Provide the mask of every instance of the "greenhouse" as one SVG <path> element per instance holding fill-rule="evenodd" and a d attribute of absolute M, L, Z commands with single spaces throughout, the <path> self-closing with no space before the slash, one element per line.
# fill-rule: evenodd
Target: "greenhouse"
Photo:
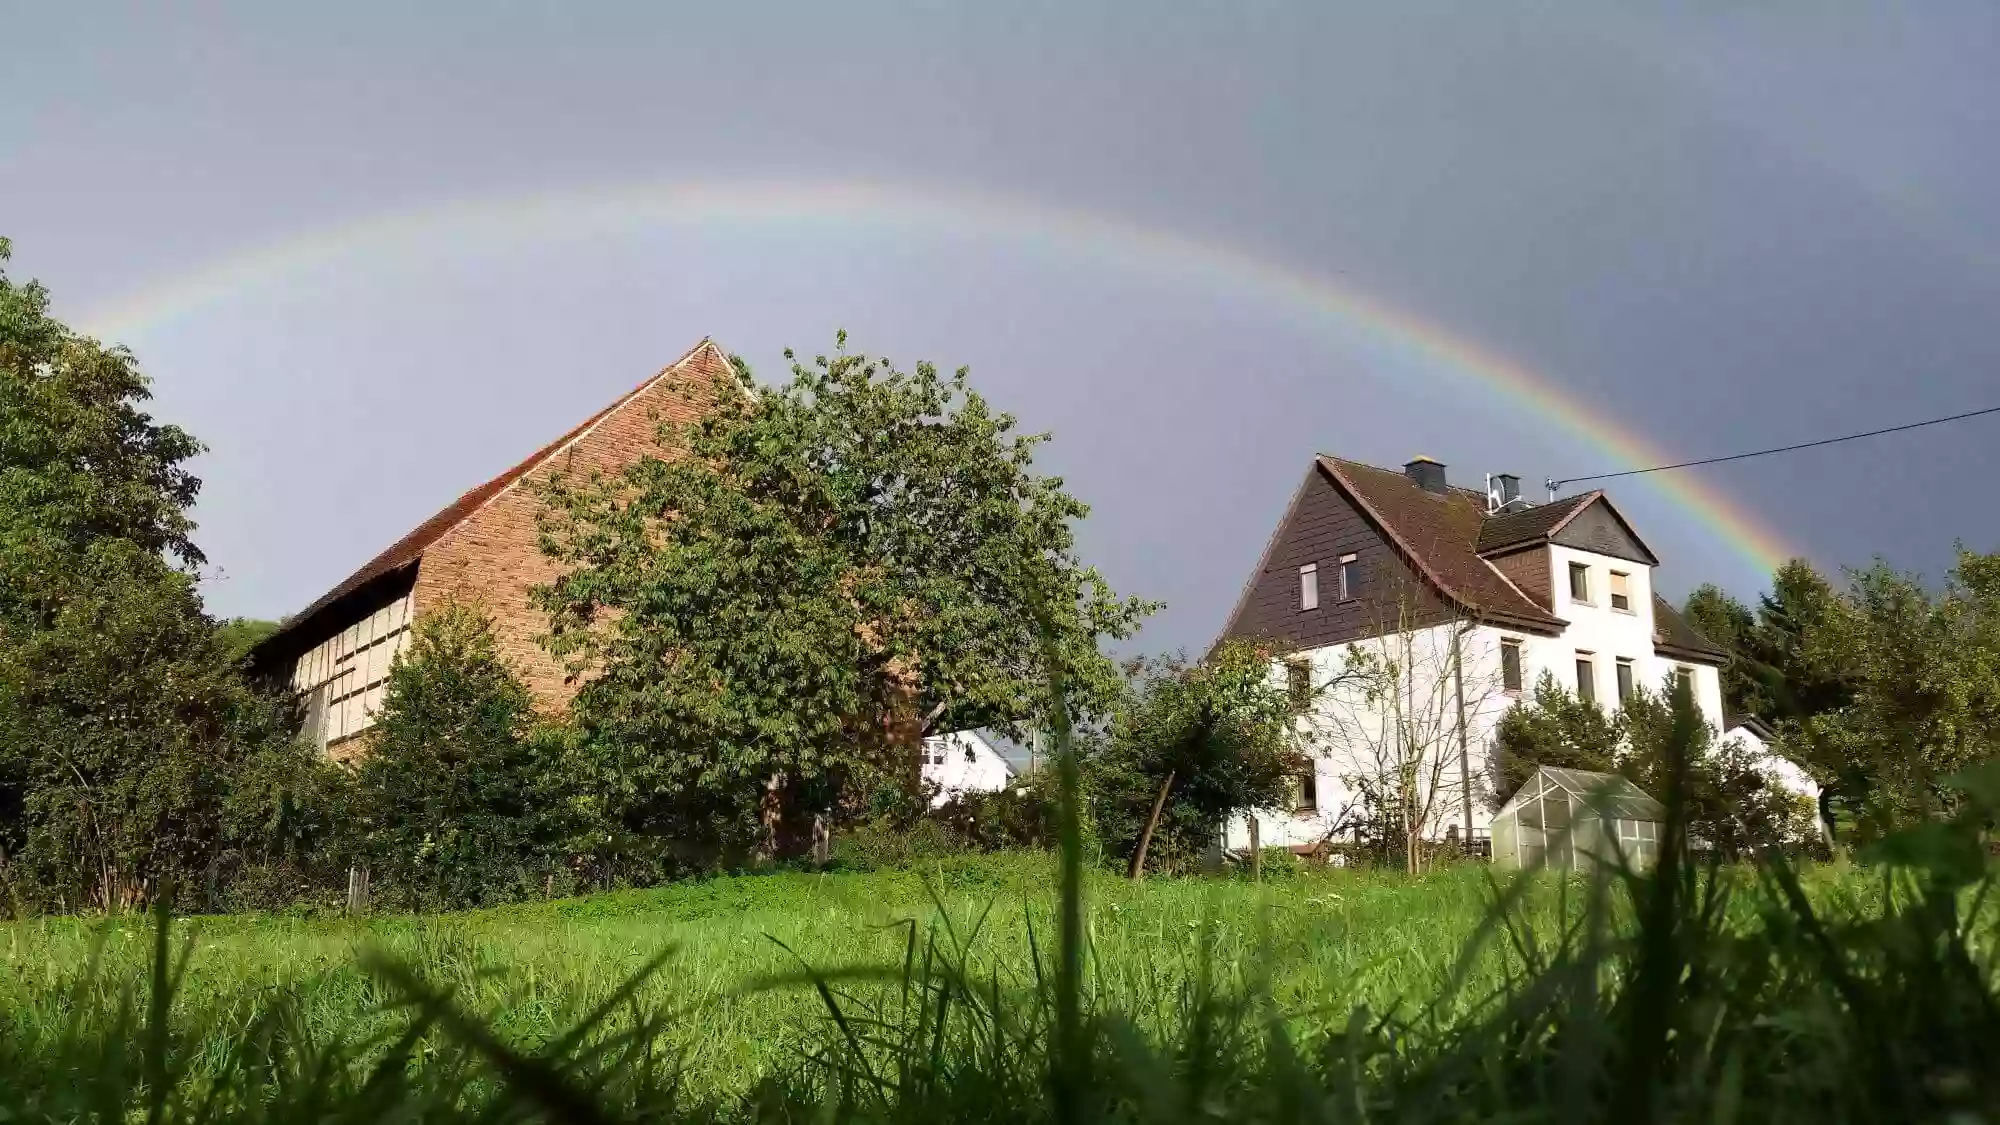
<path fill-rule="evenodd" d="M 1498 867 L 1589 872 L 1601 863 L 1616 866 L 1620 853 L 1634 869 L 1650 867 L 1656 858 L 1665 812 L 1663 806 L 1623 776 L 1545 766 L 1538 769 L 1492 819 L 1492 861 Z"/>

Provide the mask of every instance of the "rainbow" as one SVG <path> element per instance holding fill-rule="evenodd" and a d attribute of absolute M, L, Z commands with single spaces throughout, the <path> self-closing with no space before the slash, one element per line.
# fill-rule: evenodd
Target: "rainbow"
<path fill-rule="evenodd" d="M 1086 254 L 1147 272 L 1248 295 L 1436 369 L 1533 413 L 1603 456 L 1606 470 L 1680 460 L 1620 422 L 1581 404 L 1549 379 L 1439 326 L 1330 277 L 1223 243 L 1138 224 L 1110 215 L 963 191 L 920 190 L 865 182 L 781 182 L 698 181 L 636 184 L 458 202 L 368 217 L 283 238 L 156 282 L 79 318 L 84 331 L 114 342 L 143 336 L 148 329 L 292 275 L 345 260 L 372 260 L 406 254 L 415 246 L 476 249 L 536 238 L 579 237 L 654 225 L 809 222 L 986 237 L 1064 255 Z M 1663 474 L 1643 481 L 1717 534 L 1761 576 L 1798 552 L 1736 502 L 1692 476 Z"/>

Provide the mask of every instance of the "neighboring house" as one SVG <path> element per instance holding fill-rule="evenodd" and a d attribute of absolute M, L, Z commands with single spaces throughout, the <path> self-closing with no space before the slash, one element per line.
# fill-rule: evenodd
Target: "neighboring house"
<path fill-rule="evenodd" d="M 921 777 L 939 787 L 932 805 L 938 806 L 966 793 L 998 791 L 1006 786 L 1013 775 L 1012 767 L 987 739 L 975 731 L 962 731 L 924 739 L 921 750 Z"/>
<path fill-rule="evenodd" d="M 1719 731 L 1723 718 L 1718 671 L 1727 653 L 1695 632 L 1653 589 L 1658 557 L 1600 490 L 1533 506 L 1518 496 L 1518 478 L 1499 475 L 1492 493 L 1449 486 L 1443 464 L 1419 457 L 1397 471 L 1320 455 L 1308 470 L 1223 631 L 1223 638 L 1273 639 L 1291 652 L 1282 673 L 1300 702 L 1318 757 L 1296 786 L 1293 807 L 1259 815 L 1262 844 L 1307 848 L 1344 829 L 1371 791 L 1421 791 L 1425 837 L 1486 839 L 1493 795 L 1487 792 L 1487 763 L 1497 721 L 1547 673 L 1570 690 L 1615 709 L 1635 689 L 1662 690 L 1674 676 L 1687 679 L 1699 709 Z M 1391 663 L 1402 671 L 1394 680 L 1356 675 L 1356 669 Z M 1227 830 L 1231 848 L 1247 844 L 1247 824 L 1239 817 Z M 1418 777 L 1414 788 L 1391 784 L 1395 776 Z"/>
<path fill-rule="evenodd" d="M 412 623 L 454 595 L 476 601 L 492 618 L 500 650 L 521 672 L 540 705 L 553 709 L 566 705 L 574 691 L 560 666 L 535 640 L 547 630 L 546 618 L 529 603 L 530 588 L 550 581 L 558 571 L 539 549 L 536 521 L 541 502 L 532 485 L 557 472 L 615 471 L 647 454 L 662 455 L 656 437 L 660 423 L 693 421 L 710 405 L 717 378 L 736 385 L 731 364 L 723 350 L 706 337 L 680 359 L 512 468 L 467 492 L 348 576 L 251 650 L 256 669 L 297 689 L 306 701 L 305 734 L 338 758 L 351 754 L 380 706 L 390 662 L 406 645 Z"/>
<path fill-rule="evenodd" d="M 1738 742 L 1759 761 L 1760 771 L 1770 785 L 1809 800 L 1815 810 L 1815 820 L 1824 839 L 1832 839 L 1821 801 L 1821 788 L 1801 767 L 1773 750 L 1774 733 L 1766 723 L 1752 715 L 1731 715 L 1724 722 L 1724 740 Z"/>

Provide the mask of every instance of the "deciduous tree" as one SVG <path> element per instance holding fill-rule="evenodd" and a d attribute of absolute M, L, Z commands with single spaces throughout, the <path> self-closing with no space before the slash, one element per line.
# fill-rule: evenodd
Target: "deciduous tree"
<path fill-rule="evenodd" d="M 1079 711 L 1100 710 L 1116 697 L 1119 677 L 1098 642 L 1129 635 L 1153 606 L 1120 597 L 1075 554 L 1074 527 L 1088 509 L 1032 462 L 1046 436 L 1025 436 L 972 389 L 964 371 L 946 377 L 926 363 L 907 373 L 843 349 L 833 355 L 794 365 L 789 384 L 747 393 L 739 369 L 715 388 L 716 408 L 697 423 L 663 427 L 662 440 L 683 456 L 645 459 L 610 477 L 560 479 L 551 486 L 543 546 L 567 574 L 535 595 L 552 620 L 550 646 L 582 679 L 574 710 L 605 753 L 611 787 L 632 825 L 772 851 L 796 843 L 811 813 L 840 810 L 843 796 L 891 775 L 915 781 L 915 742 L 929 732 L 994 726 L 1011 735 L 1040 708 L 1043 654 L 1023 598 L 1032 582 L 1061 592 L 1054 648 Z"/>

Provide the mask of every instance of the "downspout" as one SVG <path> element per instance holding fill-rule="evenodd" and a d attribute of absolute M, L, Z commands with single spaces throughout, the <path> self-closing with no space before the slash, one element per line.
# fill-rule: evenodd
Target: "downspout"
<path fill-rule="evenodd" d="M 1465 631 L 1470 625 L 1454 628 L 1452 655 L 1461 773 L 1462 806 L 1464 825 L 1463 841 L 1469 851 L 1472 839 L 1472 788 L 1470 783 L 1468 746 L 1462 665 L 1462 639 Z"/>

